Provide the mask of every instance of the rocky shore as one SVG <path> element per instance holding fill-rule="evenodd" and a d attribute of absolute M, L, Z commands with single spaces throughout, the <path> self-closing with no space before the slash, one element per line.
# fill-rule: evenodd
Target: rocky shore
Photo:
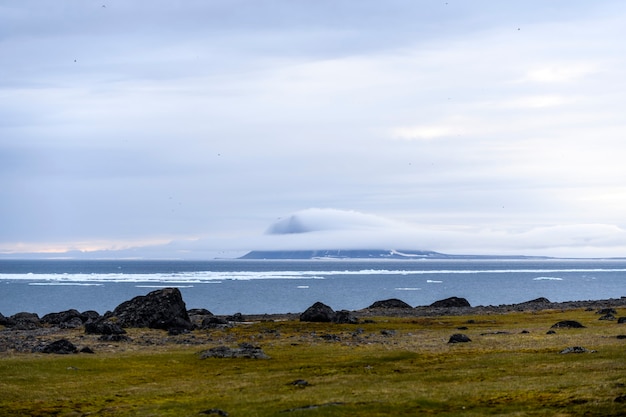
<path fill-rule="evenodd" d="M 112 344 L 121 342 L 139 345 L 155 345 L 169 343 L 203 344 L 210 340 L 209 331 L 194 335 L 193 330 L 206 330 L 231 327 L 241 323 L 268 321 L 300 321 L 357 324 L 376 317 L 417 317 L 494 315 L 515 312 L 534 312 L 546 310 L 565 311 L 575 309 L 584 309 L 598 313 L 601 320 L 614 320 L 620 323 L 626 323 L 626 317 L 615 317 L 615 308 L 626 306 L 626 297 L 601 300 L 552 302 L 544 297 L 517 304 L 490 306 L 471 306 L 465 298 L 453 297 L 438 301 L 428 306 L 413 307 L 398 299 L 381 300 L 364 309 L 353 311 L 336 311 L 319 301 L 301 313 L 275 314 L 218 316 L 205 309 L 195 309 L 187 310 L 180 291 L 175 288 L 166 288 L 126 301 L 103 315 L 93 311 L 79 312 L 75 310 L 69 310 L 40 317 L 36 314 L 25 312 L 6 317 L 0 313 L 0 353 L 26 352 L 43 353 L 92 353 L 96 350 L 111 350 Z M 129 338 L 127 329 L 159 329 L 138 339 Z M 71 333 L 78 344 L 57 343 L 66 335 Z"/>

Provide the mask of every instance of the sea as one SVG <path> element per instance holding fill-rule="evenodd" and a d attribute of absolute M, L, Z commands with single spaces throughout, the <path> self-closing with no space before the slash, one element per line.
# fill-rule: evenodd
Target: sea
<path fill-rule="evenodd" d="M 74 309 L 79 311 L 94 310 L 102 314 L 129 299 L 161 288 L 178 287 L 188 308 L 205 308 L 217 315 L 248 314 L 299 313 L 319 300 L 337 310 L 356 310 L 368 307 L 375 301 L 396 298 L 415 306 L 424 306 L 451 296 L 466 298 L 472 306 L 512 304 L 543 297 L 553 302 L 607 299 L 626 296 L 626 259 L 446 259 L 380 260 L 358 259 L 266 260 L 250 260 L 234 259 L 197 261 L 163 260 L 7 260 L 0 260 L 0 313 L 7 316 L 20 312 L 36 313 L 40 315 Z"/>

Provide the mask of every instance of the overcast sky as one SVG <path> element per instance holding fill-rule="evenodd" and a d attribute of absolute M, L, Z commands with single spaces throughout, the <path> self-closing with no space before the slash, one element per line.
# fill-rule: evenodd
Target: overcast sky
<path fill-rule="evenodd" d="M 626 3 L 622 1 L 350 0 L 96 1 L 0 0 L 0 253 L 109 250 L 158 245 L 158 256 L 209 256 L 213 252 L 271 248 L 360 246 L 434 250 L 451 253 L 536 254 L 556 256 L 626 256 Z M 287 218 L 300 225 L 297 234 L 280 226 Z"/>

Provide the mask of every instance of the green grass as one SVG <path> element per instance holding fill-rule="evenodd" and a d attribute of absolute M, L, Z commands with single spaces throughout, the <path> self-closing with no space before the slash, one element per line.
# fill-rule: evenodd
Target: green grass
<path fill-rule="evenodd" d="M 242 325 L 232 329 L 196 333 L 198 339 L 207 338 L 206 344 L 191 346 L 172 343 L 141 346 L 120 343 L 113 347 L 94 348 L 96 355 L 4 354 L 0 359 L 0 416 L 198 416 L 201 411 L 216 408 L 227 411 L 230 416 L 404 416 L 427 415 L 452 416 L 617 416 L 626 414 L 626 404 L 613 401 L 626 393 L 626 341 L 614 336 L 626 333 L 626 325 L 603 321 L 591 312 L 577 310 L 564 312 L 518 313 L 485 316 L 420 318 L 377 318 L 375 324 L 341 325 L 289 322 L 273 322 Z M 271 360 L 233 359 L 199 359 L 197 352 L 223 343 L 232 346 L 243 341 L 261 345 Z M 557 329 L 556 335 L 545 335 L 551 325 L 564 318 L 581 321 L 587 329 Z M 131 329 L 129 333 L 136 340 L 145 337 L 164 338 L 158 331 Z M 598 351 L 594 353 L 561 355 L 559 350 L 577 345 Z M 452 333 L 465 333 L 473 340 L 470 344 L 447 344 Z M 65 335 L 83 344 L 96 344 L 95 340 L 76 332 Z M 295 379 L 305 379 L 310 384 L 305 387 L 290 385 Z M 323 334 L 337 335 L 341 341 L 328 341 L 321 338 Z M 381 335 L 381 330 L 396 332 L 389 336 Z M 510 334 L 489 334 L 505 330 Z M 468 330 L 456 330 L 460 326 L 467 326 Z"/>

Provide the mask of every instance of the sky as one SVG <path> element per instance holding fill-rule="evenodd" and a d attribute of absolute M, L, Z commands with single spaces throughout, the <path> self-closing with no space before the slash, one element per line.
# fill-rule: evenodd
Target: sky
<path fill-rule="evenodd" d="M 0 1 L 0 254 L 8 257 L 33 252 L 45 257 L 71 251 L 95 255 L 205 258 L 251 250 L 319 248 L 376 248 L 433 250 L 448 253 L 603 257 L 626 256 L 626 93 L 626 3 L 621 1 L 533 0 L 525 1 L 345 0 L 190 0 L 186 2 L 119 0 Z"/>

